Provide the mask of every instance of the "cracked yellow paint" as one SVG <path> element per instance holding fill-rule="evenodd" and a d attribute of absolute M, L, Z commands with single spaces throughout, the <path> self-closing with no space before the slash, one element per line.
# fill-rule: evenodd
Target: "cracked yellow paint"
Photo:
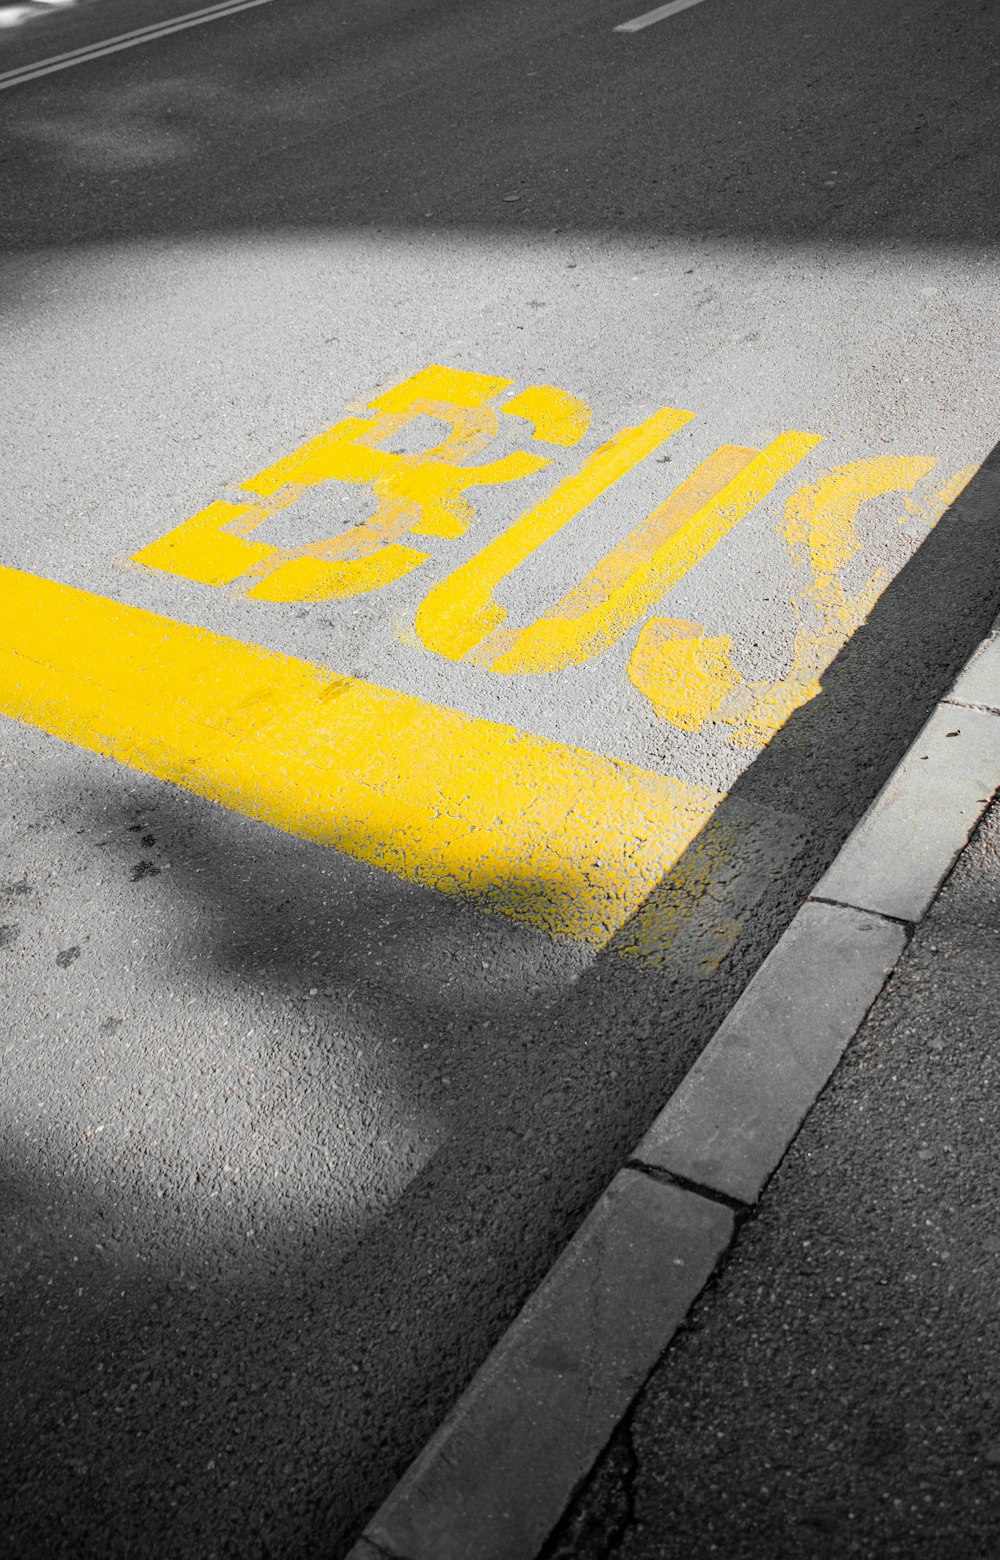
<path fill-rule="evenodd" d="M 552 934 L 600 946 L 624 924 L 693 840 L 720 800 L 718 793 L 446 708 L 15 569 L 0 568 L 0 712 L 304 839 L 321 843 L 405 879 L 462 896 Z"/>

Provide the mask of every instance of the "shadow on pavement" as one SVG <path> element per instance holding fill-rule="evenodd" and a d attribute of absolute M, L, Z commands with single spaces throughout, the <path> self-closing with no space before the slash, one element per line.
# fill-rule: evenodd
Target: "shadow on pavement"
<path fill-rule="evenodd" d="M 186 1264 L 152 1238 L 167 1211 L 156 1202 L 122 1209 L 118 1187 L 51 1171 L 26 1180 L 17 1138 L 5 1143 L 3 1206 L 11 1228 L 5 1335 L 6 1526 L 11 1554 L 337 1555 L 421 1444 L 698 1053 L 938 699 L 1000 608 L 1000 458 L 995 450 L 825 673 L 821 695 L 795 715 L 749 768 L 655 897 L 656 922 L 675 930 L 637 959 L 631 927 L 570 983 L 434 994 L 418 980 L 426 907 L 401 980 L 391 966 L 406 941 L 405 889 L 392 885 L 370 903 L 326 903 L 315 886 L 282 908 L 282 889 L 194 825 L 171 869 L 182 880 L 185 852 L 209 867 L 184 887 L 191 909 L 210 908 L 206 961 L 260 990 L 322 999 L 286 1054 L 291 1079 L 323 1101 L 324 1078 L 303 1054 L 353 1023 L 380 1047 L 375 1067 L 400 1098 L 426 1099 L 441 1145 L 378 1219 L 317 1228 L 308 1208 L 289 1203 L 283 1239 L 255 1254 Z M 774 4 L 702 7 L 704 41 L 678 73 L 670 34 L 650 35 L 640 52 L 611 33 L 608 9 L 565 2 L 532 8 L 384 3 L 356 23 L 315 4 L 263 8 L 220 49 L 209 40 L 129 59 L 127 84 L 109 62 L 4 97 L 0 201 L 8 256 L 108 242 L 309 227 L 427 231 L 718 236 L 815 244 L 986 245 L 998 240 L 995 140 L 981 122 L 1000 36 L 997 8 L 947 9 L 929 0 L 864 12 L 847 0 L 825 6 L 822 22 Z M 392 923 L 381 976 L 356 930 L 384 910 Z M 457 947 L 475 916 L 444 903 L 432 913 Z M 461 1086 L 441 1088 L 441 1052 L 420 1039 L 452 1024 L 447 1053 Z M 322 979 L 291 949 L 290 924 L 323 949 Z M 181 1186 L 168 1218 L 182 1225 L 197 1197 Z"/>
<path fill-rule="evenodd" d="M 374 1070 L 400 1098 L 432 1095 L 442 1145 L 380 1217 L 327 1228 L 306 1205 L 288 1205 L 284 1237 L 220 1257 L 197 1245 L 197 1191 L 178 1187 L 176 1203 L 125 1208 L 115 1183 L 90 1184 L 86 1170 L 25 1182 L 14 1139 L 5 1146 L 11 1265 L 6 1305 L 8 1490 L 18 1492 L 5 1517 L 18 1554 L 234 1553 L 217 1535 L 237 1534 L 241 1555 L 337 1553 L 419 1446 L 668 1095 L 781 930 L 789 901 L 805 894 L 1000 607 L 1000 450 L 993 453 L 825 674 L 822 694 L 796 714 L 745 774 L 655 897 L 661 922 L 681 931 L 653 957 L 628 957 L 629 927 L 563 990 L 424 1001 L 409 980 L 398 942 L 409 912 L 385 889 L 385 951 L 397 948 L 379 976 L 355 945 L 349 903 L 315 887 L 277 909 L 279 886 L 254 879 L 265 867 L 222 854 L 222 840 L 195 828 L 170 871 L 185 874 L 184 852 L 207 869 L 182 891 L 212 906 L 211 927 L 227 929 L 205 954 L 260 990 L 292 990 L 301 1004 L 314 981 L 324 996 L 308 1030 L 312 1046 L 333 1045 L 351 992 L 350 1020 L 377 1043 L 400 1029 L 403 1045 L 379 1048 Z M 418 1040 L 451 1022 L 448 1055 L 462 1074 L 453 1093 L 438 1088 L 441 1051 Z M 302 1090 L 318 1083 L 302 1036 L 289 1035 L 283 1061 Z M 187 1260 L 155 1233 L 164 1220 L 192 1220 Z M 324 951 L 319 977 L 287 932 L 288 916 Z M 132 813 L 122 813 L 116 852 L 124 869 Z M 440 900 L 443 921 L 477 914 Z M 380 921 L 361 901 L 357 925 Z"/>

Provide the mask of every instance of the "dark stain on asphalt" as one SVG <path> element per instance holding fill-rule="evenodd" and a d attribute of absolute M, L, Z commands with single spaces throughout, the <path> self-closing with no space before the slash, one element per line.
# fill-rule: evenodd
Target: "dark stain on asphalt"
<path fill-rule="evenodd" d="M 147 877 L 160 874 L 161 869 L 152 862 L 148 860 L 141 860 L 132 868 L 131 875 L 131 882 L 136 883 Z"/>
<path fill-rule="evenodd" d="M 11 923 L 9 924 L 0 925 L 0 949 L 11 946 L 19 939 L 20 931 L 18 924 Z"/>
<path fill-rule="evenodd" d="M 56 964 L 61 968 L 67 968 L 81 956 L 81 949 L 79 945 L 74 945 L 59 952 L 56 957 Z"/>

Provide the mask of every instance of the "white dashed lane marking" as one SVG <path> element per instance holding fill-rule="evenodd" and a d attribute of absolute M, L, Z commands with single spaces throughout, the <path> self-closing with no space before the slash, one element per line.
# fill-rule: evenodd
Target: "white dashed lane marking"
<path fill-rule="evenodd" d="M 93 45 L 89 45 L 0 75 L 0 90 L 5 90 L 90 61 L 147 43 L 168 35 L 223 18 L 271 2 L 271 0 L 226 0 L 222 3 L 163 22 L 137 29 Z"/>
<path fill-rule="evenodd" d="M 701 2 L 699 0 L 671 0 L 671 3 L 660 6 L 631 20 L 616 26 L 613 30 L 622 33 L 634 33 L 672 16 Z"/>

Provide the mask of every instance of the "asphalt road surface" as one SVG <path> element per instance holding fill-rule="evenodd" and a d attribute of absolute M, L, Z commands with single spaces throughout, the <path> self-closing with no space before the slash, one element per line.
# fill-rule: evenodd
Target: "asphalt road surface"
<path fill-rule="evenodd" d="M 989 1560 L 995 1553 L 1000 1460 L 1000 1365 L 993 1347 L 1000 1240 L 996 1229 L 997 1053 L 997 943 L 1000 932 L 1000 810 L 994 802 L 814 1109 L 727 1260 L 648 1383 L 544 1555 L 546 1560 L 760 1560 L 842 1560 Z"/>
<path fill-rule="evenodd" d="M 3 335 L 0 638 L 5 1284 L 4 1519 L 16 1555 L 338 1555 L 443 1414 L 687 1067 L 1000 607 L 997 511 L 997 10 L 985 3 L 708 0 L 639 33 L 613 31 L 640 8 L 602 0 L 445 4 L 279 0 L 7 87 L 4 74 L 171 16 L 170 5 L 91 0 L 0 33 L 0 303 Z"/>

